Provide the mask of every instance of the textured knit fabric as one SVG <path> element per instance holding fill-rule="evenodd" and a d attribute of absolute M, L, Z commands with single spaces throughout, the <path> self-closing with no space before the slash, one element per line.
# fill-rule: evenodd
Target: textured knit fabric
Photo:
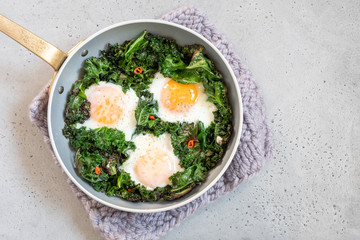
<path fill-rule="evenodd" d="M 138 240 L 158 239 L 179 224 L 187 217 L 192 214 L 199 208 L 215 200 L 219 197 L 232 190 L 242 182 L 256 174 L 271 155 L 273 147 L 272 143 L 271 132 L 267 124 L 264 103 L 257 84 L 252 77 L 248 69 L 243 65 L 238 57 L 234 53 L 230 44 L 223 35 L 218 33 L 214 27 L 204 15 L 196 9 L 191 7 L 185 7 L 169 13 L 162 17 L 162 19 L 168 21 L 180 24 L 201 34 L 213 43 L 222 53 L 230 64 L 234 71 L 239 84 L 243 102 L 244 121 L 241 139 L 237 152 L 228 169 L 216 184 L 200 197 L 189 203 L 176 209 L 164 212 L 148 214 L 134 213 L 125 212 L 108 207 L 92 199 L 79 190 L 69 179 L 68 182 L 78 198 L 83 204 L 95 228 L 99 230 L 107 239 L 140 239 Z M 48 133 L 46 116 L 48 99 L 48 91 L 49 85 L 34 99 L 30 109 L 30 115 L 31 119 L 40 129 L 44 136 L 45 141 L 51 148 Z"/>

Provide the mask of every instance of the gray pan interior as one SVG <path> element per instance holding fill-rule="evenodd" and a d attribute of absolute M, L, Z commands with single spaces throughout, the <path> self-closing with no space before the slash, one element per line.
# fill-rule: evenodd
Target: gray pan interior
<path fill-rule="evenodd" d="M 71 53 L 62 66 L 58 73 L 51 90 L 48 109 L 48 114 L 49 134 L 54 151 L 59 160 L 62 167 L 71 180 L 83 191 L 88 195 L 98 201 L 108 206 L 118 209 L 133 212 L 155 212 L 168 210 L 185 204 L 200 196 L 216 182 L 225 171 L 234 155 L 239 142 L 242 125 L 242 107 L 241 98 L 234 74 L 229 65 L 217 49 L 208 41 L 198 34 L 182 26 L 166 22 L 154 20 L 136 20 L 113 25 L 98 32 L 90 37 L 82 43 Z M 126 40 L 130 40 L 140 35 L 145 30 L 154 34 L 170 37 L 176 40 L 178 44 L 183 45 L 196 43 L 204 46 L 206 54 L 214 61 L 216 66 L 224 77 L 225 82 L 227 86 L 233 111 L 233 120 L 232 137 L 228 145 L 228 148 L 222 160 L 217 167 L 210 171 L 206 181 L 181 198 L 173 201 L 143 202 L 129 202 L 116 197 L 108 197 L 104 193 L 96 192 L 91 185 L 78 176 L 75 170 L 73 161 L 75 152 L 70 149 L 68 141 L 62 134 L 62 129 L 64 125 L 64 118 L 63 114 L 68 92 L 70 91 L 72 85 L 77 79 L 81 78 L 81 69 L 86 58 L 93 56 L 98 57 L 100 50 L 103 50 L 108 43 L 121 43 Z M 85 49 L 89 52 L 84 58 L 81 54 Z M 58 91 L 60 87 L 64 87 L 64 91 L 61 95 Z"/>

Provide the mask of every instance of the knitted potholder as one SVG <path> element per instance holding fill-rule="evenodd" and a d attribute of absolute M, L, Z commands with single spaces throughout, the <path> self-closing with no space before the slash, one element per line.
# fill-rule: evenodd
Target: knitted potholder
<path fill-rule="evenodd" d="M 215 45 L 225 57 L 230 64 L 235 74 L 239 84 L 242 97 L 244 120 L 241 139 L 236 155 L 227 170 L 217 183 L 204 194 L 190 203 L 178 208 L 164 212 L 147 214 L 125 212 L 108 207 L 90 198 L 80 190 L 68 179 L 68 182 L 78 198 L 83 204 L 95 228 L 99 230 L 107 239 L 157 239 L 165 234 L 179 224 L 187 217 L 193 213 L 199 208 L 215 200 L 220 196 L 232 190 L 243 181 L 256 174 L 271 155 L 273 147 L 272 142 L 271 132 L 267 124 L 264 103 L 257 84 L 252 77 L 248 69 L 245 68 L 238 57 L 234 53 L 230 44 L 223 35 L 218 33 L 214 27 L 205 16 L 198 9 L 191 7 L 184 7 L 171 12 L 163 16 L 161 19 L 179 24 L 196 31 L 201 34 Z M 30 118 L 40 129 L 44 136 L 45 141 L 51 149 L 46 120 L 48 99 L 48 85 L 33 101 L 30 107 Z"/>

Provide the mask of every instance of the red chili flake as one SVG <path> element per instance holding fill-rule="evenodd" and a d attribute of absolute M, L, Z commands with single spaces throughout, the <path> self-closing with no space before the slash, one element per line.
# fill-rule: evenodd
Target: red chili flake
<path fill-rule="evenodd" d="M 194 140 L 189 140 L 188 142 L 188 146 L 189 148 L 193 148 L 195 144 Z"/>
<path fill-rule="evenodd" d="M 151 120 L 155 120 L 155 117 L 152 115 L 150 115 L 149 118 Z"/>
<path fill-rule="evenodd" d="M 101 170 L 99 166 L 96 166 L 95 169 L 95 174 L 99 175 L 100 173 L 101 175 Z"/>
<path fill-rule="evenodd" d="M 138 67 L 134 69 L 134 73 L 137 74 L 141 74 L 143 71 L 142 67 Z"/>
<path fill-rule="evenodd" d="M 133 189 L 128 189 L 128 192 L 131 192 L 132 190 Z"/>

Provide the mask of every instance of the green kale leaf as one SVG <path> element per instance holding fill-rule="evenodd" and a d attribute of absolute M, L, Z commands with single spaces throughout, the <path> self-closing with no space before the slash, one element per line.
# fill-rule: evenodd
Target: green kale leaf
<path fill-rule="evenodd" d="M 193 52 L 193 56 L 188 66 L 180 59 L 177 59 L 170 56 L 163 61 L 160 66 L 160 71 L 165 75 L 180 83 L 187 84 L 195 84 L 205 80 L 210 81 L 218 81 L 221 79 L 221 75 L 217 72 L 213 64 L 210 60 L 206 58 L 202 52 L 203 48 L 201 47 Z"/>
<path fill-rule="evenodd" d="M 70 141 L 70 145 L 74 148 L 83 151 L 93 152 L 96 151 L 102 152 L 106 156 L 119 156 L 121 162 L 125 161 L 128 157 L 128 150 L 135 150 L 135 146 L 133 142 L 127 141 L 125 139 L 125 134 L 121 131 L 116 129 L 104 127 L 95 129 L 88 129 L 84 127 L 73 129 L 74 133 Z"/>
<path fill-rule="evenodd" d="M 99 83 L 99 81 L 116 81 L 119 75 L 119 73 L 111 64 L 106 58 L 100 58 L 90 57 L 85 61 L 84 70 L 84 74 L 82 80 L 83 83 L 85 88 L 89 87 L 90 85 L 95 83 Z"/>
<path fill-rule="evenodd" d="M 172 185 L 171 193 L 180 193 L 192 188 L 195 185 L 205 180 L 207 173 L 207 169 L 199 163 L 193 165 L 182 172 L 178 172 L 169 178 L 171 179 Z"/>

